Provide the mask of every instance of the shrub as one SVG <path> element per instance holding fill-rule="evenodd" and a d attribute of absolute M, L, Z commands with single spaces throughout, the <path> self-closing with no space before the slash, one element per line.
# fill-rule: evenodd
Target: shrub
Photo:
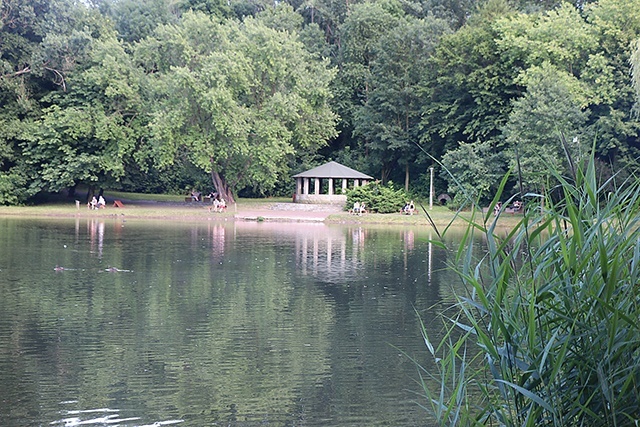
<path fill-rule="evenodd" d="M 347 208 L 350 208 L 356 202 L 365 203 L 367 208 L 370 212 L 387 213 L 399 212 L 408 200 L 408 196 L 405 191 L 400 189 L 395 190 L 391 181 L 386 185 L 381 185 L 375 181 L 366 185 L 360 186 L 347 191 Z"/>
<path fill-rule="evenodd" d="M 0 172 L 0 205 L 15 205 L 24 203 L 31 197 L 37 194 L 37 189 L 31 188 L 27 186 L 28 181 L 25 175 L 16 170 L 11 170 L 7 172 Z"/>
<path fill-rule="evenodd" d="M 637 426 L 640 414 L 640 186 L 635 178 L 616 186 L 612 178 L 603 184 L 597 181 L 595 164 L 593 160 L 584 166 L 578 166 L 571 179 L 555 174 L 560 183 L 553 198 L 537 195 L 527 197 L 528 208 L 519 224 L 505 237 L 496 234 L 496 221 L 491 212 L 505 185 L 504 179 L 487 215 L 472 220 L 457 253 L 455 267 L 469 293 L 457 296 L 456 310 L 448 314 L 444 337 L 438 344 L 432 344 L 423 327 L 423 333 L 428 350 L 433 355 L 436 369 L 421 369 L 421 379 L 428 402 L 440 425 L 567 426 Z M 489 249 L 478 260 L 474 259 L 473 239 L 479 229 Z M 438 390 L 434 392 L 432 380 L 436 380 Z M 615 191 L 604 190 L 613 186 Z"/>

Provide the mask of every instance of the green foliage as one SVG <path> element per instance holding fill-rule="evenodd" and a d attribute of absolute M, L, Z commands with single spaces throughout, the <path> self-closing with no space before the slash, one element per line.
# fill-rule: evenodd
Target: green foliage
<path fill-rule="evenodd" d="M 371 77 L 371 63 L 375 58 L 377 46 L 382 36 L 388 33 L 398 25 L 399 18 L 398 13 L 393 13 L 380 2 L 368 2 L 354 5 L 340 26 L 340 40 L 337 60 L 341 70 L 334 84 L 333 90 L 335 94 L 333 107 L 342 120 L 342 126 L 350 130 L 355 126 L 355 116 L 360 108 L 366 103 L 369 95 L 369 85 Z"/>
<path fill-rule="evenodd" d="M 457 149 L 448 151 L 442 158 L 443 169 L 440 175 L 450 183 L 446 191 L 454 195 L 454 202 L 466 199 L 485 201 L 487 198 L 491 199 L 497 190 L 500 178 L 505 173 L 503 157 L 490 143 L 479 141 L 471 144 L 461 143 Z M 453 205 L 459 206 L 455 203 Z"/>
<path fill-rule="evenodd" d="M 390 213 L 399 212 L 408 201 L 409 197 L 405 191 L 401 189 L 395 190 L 392 181 L 386 185 L 382 185 L 376 181 L 371 183 L 354 188 L 347 191 L 347 207 L 351 207 L 356 202 L 365 203 L 366 207 L 370 212 L 385 213 Z"/>
<path fill-rule="evenodd" d="M 34 195 L 35 193 L 29 190 L 26 185 L 28 181 L 24 174 L 21 174 L 17 168 L 16 168 L 4 173 L 0 174 L 0 205 L 15 205 L 24 203 L 29 197 Z"/>
<path fill-rule="evenodd" d="M 221 25 L 200 13 L 187 13 L 179 25 L 160 27 L 155 36 L 139 46 L 138 55 L 147 65 L 150 78 L 157 81 L 149 96 L 153 110 L 151 149 L 158 165 L 172 164 L 179 152 L 186 151 L 192 163 L 212 174 L 216 189 L 229 201 L 233 201 L 233 194 L 247 187 L 253 187 L 259 191 L 268 191 L 289 174 L 287 158 L 309 151 L 314 152 L 335 134 L 335 115 L 327 108 L 330 95 L 328 85 L 334 74 L 325 62 L 312 57 L 305 51 L 295 32 L 277 31 L 265 25 L 261 19 L 247 18 L 242 24 L 230 20 Z M 153 69 L 159 63 L 163 64 L 162 74 L 153 75 Z"/>
<path fill-rule="evenodd" d="M 579 100 L 573 93 L 571 84 L 576 80 L 550 66 L 544 66 L 540 68 L 532 67 L 529 71 L 529 78 L 527 93 L 513 103 L 514 107 L 503 130 L 507 148 L 504 152 L 512 170 L 516 169 L 516 157 L 519 156 L 524 191 L 541 191 L 547 186 L 553 170 L 566 172 L 569 167 L 563 150 L 569 147 L 571 158 L 580 159 L 580 143 L 584 138 L 583 129 L 587 119 L 587 113 L 581 109 Z M 567 136 L 568 144 L 563 147 L 559 134 Z"/>
<path fill-rule="evenodd" d="M 636 103 L 635 107 L 636 113 L 639 109 L 640 99 L 640 38 L 634 44 L 634 49 L 633 54 L 631 58 L 631 67 L 632 71 L 633 83 L 636 95 Z"/>
<path fill-rule="evenodd" d="M 371 74 L 367 82 L 368 96 L 363 107 L 357 110 L 354 119 L 355 134 L 363 137 L 368 156 L 368 162 L 380 169 L 385 180 L 388 176 L 405 178 L 408 186 L 408 177 L 403 174 L 414 166 L 419 149 L 416 143 L 419 139 L 422 102 L 419 92 L 419 84 L 430 57 L 440 38 L 450 30 L 444 22 L 430 17 L 422 20 L 412 19 L 402 19 L 385 34 L 381 36 L 375 50 L 375 56 L 371 63 Z"/>
<path fill-rule="evenodd" d="M 613 168 L 636 167 L 640 156 L 638 109 L 639 77 L 640 0 L 543 0 L 437 0 L 354 2 L 309 0 L 276 4 L 261 0 L 99 0 L 91 3 L 68 0 L 5 0 L 0 3 L 0 120 L 6 129 L 0 129 L 0 175 L 17 167 L 32 191 L 56 190 L 70 183 L 118 185 L 120 180 L 134 180 L 126 172 L 182 163 L 182 155 L 228 189 L 257 195 L 286 193 L 291 168 L 306 162 L 348 156 L 370 175 L 419 187 L 417 179 L 435 159 L 460 156 L 461 143 L 473 148 L 482 141 L 492 147 L 490 166 L 500 172 L 513 167 L 517 147 L 527 188 L 536 189 L 547 183 L 540 159 L 560 161 L 557 132 L 584 142 L 597 138 L 596 156 Z M 497 182 L 491 170 L 488 177 L 478 172 L 483 166 L 474 159 L 467 187 L 491 195 Z M 452 178 L 440 175 L 442 189 L 459 185 Z M 169 183 L 161 179 L 150 187 L 159 188 Z"/>
<path fill-rule="evenodd" d="M 128 42 L 134 42 L 139 41 L 152 34 L 156 27 L 161 24 L 166 24 L 175 21 L 177 17 L 174 13 L 175 2 L 167 0 L 121 0 L 111 3 L 102 3 L 104 13 L 113 19 L 119 38 Z"/>
<path fill-rule="evenodd" d="M 495 227 L 499 220 L 491 213 L 471 221 L 457 252 L 454 267 L 468 290 L 446 314 L 444 337 L 435 343 L 423 332 L 428 351 L 435 358 L 433 367 L 421 370 L 421 379 L 429 406 L 442 426 L 469 426 L 492 425 L 516 426 L 632 426 L 640 417 L 640 292 L 640 251 L 637 245 L 640 238 L 640 183 L 635 177 L 624 182 L 599 181 L 594 158 L 587 163 L 575 162 L 574 173 L 568 178 L 550 165 L 551 171 L 559 184 L 553 197 L 530 196 L 526 201 L 526 213 L 516 227 L 506 235 Z M 474 249 L 478 231 L 486 246 L 480 255 Z M 500 191 L 494 199 L 494 205 L 501 197 Z M 506 176 L 499 189 L 505 188 Z"/>
<path fill-rule="evenodd" d="M 423 107 L 421 143 L 429 153 L 437 158 L 450 149 L 455 149 L 460 141 L 469 142 L 480 140 L 488 141 L 497 139 L 511 109 L 511 101 L 519 96 L 521 89 L 515 81 L 521 66 L 519 57 L 502 56 L 497 44 L 499 37 L 494 25 L 496 21 L 514 13 L 503 0 L 494 0 L 486 3 L 476 17 L 458 31 L 442 38 L 425 71 L 420 91 L 423 95 Z"/>
<path fill-rule="evenodd" d="M 228 17 L 231 13 L 231 9 L 228 2 L 223 0 L 181 0 L 177 2 L 180 9 L 186 11 L 194 11 L 206 13 L 208 15 L 219 19 L 221 18 Z"/>

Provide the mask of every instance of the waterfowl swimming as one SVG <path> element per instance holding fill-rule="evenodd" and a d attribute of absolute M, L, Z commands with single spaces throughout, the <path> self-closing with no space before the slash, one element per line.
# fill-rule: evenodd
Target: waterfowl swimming
<path fill-rule="evenodd" d="M 119 269 L 115 267 L 110 267 L 106 269 L 105 270 L 105 271 L 110 272 L 129 272 L 132 270 Z"/>

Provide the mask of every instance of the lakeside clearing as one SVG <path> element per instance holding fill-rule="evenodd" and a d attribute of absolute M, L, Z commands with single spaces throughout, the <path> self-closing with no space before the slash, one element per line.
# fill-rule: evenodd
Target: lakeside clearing
<path fill-rule="evenodd" d="M 186 203 L 183 196 L 157 195 L 145 195 L 125 193 L 109 194 L 106 209 L 90 210 L 83 204 L 78 208 L 73 200 L 41 204 L 33 206 L 0 206 L 0 216 L 11 217 L 39 217 L 104 218 L 125 217 L 129 219 L 172 221 L 200 221 L 227 220 L 297 222 L 321 222 L 337 224 L 380 224 L 414 226 L 430 226 L 430 221 L 421 209 L 414 215 L 404 215 L 400 213 L 381 214 L 369 213 L 360 216 L 351 214 L 336 207 L 296 204 L 287 198 L 239 199 L 237 203 L 230 205 L 224 213 L 210 211 L 210 205 L 199 203 Z M 464 225 L 471 216 L 471 212 L 464 212 L 456 217 L 456 213 L 443 206 L 434 206 L 432 210 L 426 208 L 436 227 L 444 227 L 452 222 L 456 225 Z M 500 226 L 513 226 L 519 221 L 521 215 L 504 214 L 500 219 Z M 124 204 L 124 208 L 113 207 L 113 200 L 121 200 Z M 480 220 L 481 213 L 477 213 L 476 221 Z M 492 214 L 488 220 L 494 220 Z"/>

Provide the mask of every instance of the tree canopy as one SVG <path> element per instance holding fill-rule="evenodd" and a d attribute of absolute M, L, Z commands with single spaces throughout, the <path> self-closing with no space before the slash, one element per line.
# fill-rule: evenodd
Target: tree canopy
<path fill-rule="evenodd" d="M 39 193 L 86 187 L 175 192 L 188 191 L 189 186 L 208 186 L 226 196 L 290 194 L 293 184 L 290 175 L 333 158 L 385 181 L 401 182 L 413 195 L 426 194 L 429 167 L 442 163 L 451 169 L 437 173 L 436 192 L 474 190 L 478 197 L 488 199 L 497 190 L 499 173 L 513 167 L 517 157 L 528 190 L 540 191 L 546 184 L 541 162 L 551 161 L 568 168 L 560 160 L 568 146 L 577 155 L 595 145 L 598 164 L 609 172 L 637 169 L 640 145 L 638 116 L 640 93 L 640 0 L 557 1 L 457 0 L 384 0 L 337 3 L 325 0 L 278 2 L 232 1 L 102 0 L 94 2 L 4 0 L 0 6 L 0 204 L 30 203 Z M 520 191 L 511 181 L 506 191 Z"/>
<path fill-rule="evenodd" d="M 288 157 L 299 151 L 316 150 L 335 134 L 335 116 L 327 105 L 331 95 L 328 89 L 333 73 L 326 61 L 314 59 L 305 49 L 295 33 L 269 28 L 258 19 L 248 18 L 241 23 L 230 20 L 221 25 L 203 13 L 186 13 L 180 24 L 160 27 L 155 36 L 140 44 L 138 48 L 139 59 L 153 58 L 152 64 L 162 64 L 161 72 L 153 73 L 154 68 L 148 68 L 149 78 L 153 79 L 155 106 L 151 122 L 151 151 L 161 165 L 172 164 L 178 152 L 186 151 L 194 164 L 211 173 L 215 190 L 232 202 L 234 191 L 251 185 L 259 193 L 273 188 L 279 180 L 286 179 Z"/>

